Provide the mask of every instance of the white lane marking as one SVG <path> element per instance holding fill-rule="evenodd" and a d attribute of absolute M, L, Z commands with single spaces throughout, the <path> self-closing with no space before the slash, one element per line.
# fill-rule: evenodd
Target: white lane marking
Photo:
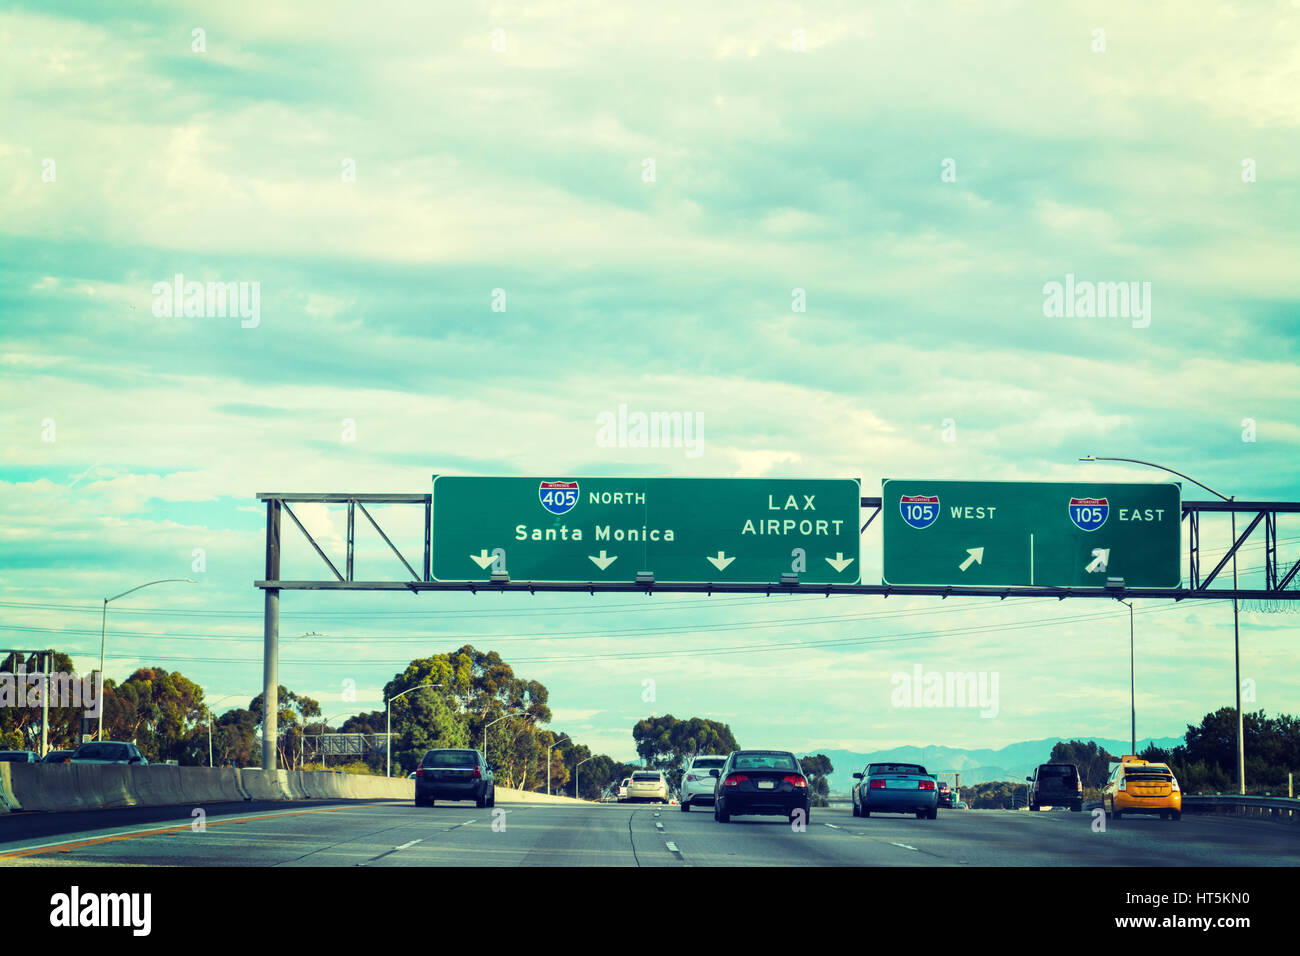
<path fill-rule="evenodd" d="M 463 825 L 469 825 L 478 822 L 477 820 L 471 820 L 465 821 Z"/>
<path fill-rule="evenodd" d="M 915 847 L 903 843 L 893 842 L 891 840 L 891 845 L 907 849 L 912 851 L 919 852 Z"/>
<path fill-rule="evenodd" d="M 670 852 L 676 853 L 680 853 L 680 851 L 674 842 L 669 841 L 665 843 L 667 848 Z"/>
<path fill-rule="evenodd" d="M 823 825 L 834 829 L 840 829 L 842 828 L 838 826 L 833 824 L 827 823 Z"/>
<path fill-rule="evenodd" d="M 663 830 L 665 826 L 661 823 L 657 822 L 656 821 L 655 826 L 658 830 Z"/>
<path fill-rule="evenodd" d="M 394 850 L 402 850 L 408 848 L 417 844 L 423 841 L 423 837 L 419 839 L 416 839 L 402 845 L 394 847 Z"/>

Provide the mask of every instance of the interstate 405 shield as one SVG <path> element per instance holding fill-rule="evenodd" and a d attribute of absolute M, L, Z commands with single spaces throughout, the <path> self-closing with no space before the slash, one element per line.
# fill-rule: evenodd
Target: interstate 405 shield
<path fill-rule="evenodd" d="M 786 573 L 798 573 L 800 583 L 857 583 L 859 579 L 860 482 L 855 479 L 747 479 L 434 476 L 432 504 L 432 579 L 439 581 L 490 580 L 492 573 L 504 573 L 514 581 L 635 581 L 638 572 L 652 571 L 657 582 L 775 583 Z"/>
<path fill-rule="evenodd" d="M 1179 485 L 1171 483 L 1127 483 L 899 480 L 890 478 L 882 484 L 883 583 L 894 585 L 954 585 L 1076 587 L 1104 587 L 1108 577 L 1122 578 L 1129 587 L 1177 588 L 1180 584 L 1181 498 Z"/>

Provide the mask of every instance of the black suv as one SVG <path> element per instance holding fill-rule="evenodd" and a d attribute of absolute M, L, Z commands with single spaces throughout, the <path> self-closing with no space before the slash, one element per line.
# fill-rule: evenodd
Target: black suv
<path fill-rule="evenodd" d="M 1037 766 L 1032 776 L 1026 778 L 1029 784 L 1028 793 L 1029 810 L 1038 811 L 1043 806 L 1068 806 L 1071 811 L 1082 811 L 1083 793 L 1080 775 L 1076 765 L 1061 763 L 1050 763 Z"/>
<path fill-rule="evenodd" d="M 453 800 L 474 800 L 478 808 L 495 806 L 494 776 L 479 751 L 466 749 L 435 749 L 427 752 L 415 774 L 415 806 L 433 806 L 436 799 Z"/>

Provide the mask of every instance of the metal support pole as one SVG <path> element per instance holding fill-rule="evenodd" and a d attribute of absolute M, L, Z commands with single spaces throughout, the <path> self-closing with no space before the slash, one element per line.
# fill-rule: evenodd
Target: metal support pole
<path fill-rule="evenodd" d="M 104 708 L 103 691 L 105 655 L 106 625 L 106 615 L 108 600 L 107 596 L 103 602 L 101 630 L 101 650 L 99 672 L 99 694 L 98 705 L 99 715 L 95 740 L 103 740 L 103 712 Z"/>
<path fill-rule="evenodd" d="M 1130 753 L 1137 755 L 1136 742 L 1135 691 L 1134 644 L 1133 604 L 1129 602 L 1120 602 L 1127 604 L 1130 611 L 1130 666 L 1131 688 L 1131 744 Z"/>
<path fill-rule="evenodd" d="M 386 711 L 387 715 L 386 722 L 386 777 L 391 777 L 391 697 L 386 702 Z"/>
<path fill-rule="evenodd" d="M 49 750 L 48 741 L 50 678 L 51 674 L 52 656 L 51 652 L 47 651 L 43 654 L 44 665 L 43 672 L 44 676 L 42 698 L 41 729 L 40 755 L 43 759 Z"/>
<path fill-rule="evenodd" d="M 1238 598 L 1234 596 L 1233 600 L 1234 632 L 1234 662 L 1237 720 L 1237 743 L 1239 794 L 1243 796 L 1246 792 L 1244 766 L 1244 720 L 1241 703 L 1241 686 L 1239 640 Z M 1234 592 L 1238 587 L 1238 576 L 1237 555 L 1233 553 L 1233 584 Z M 1231 515 L 1232 541 L 1236 544 L 1235 523 L 1235 510 Z"/>
<path fill-rule="evenodd" d="M 278 640 L 279 618 L 279 589 L 270 588 L 265 590 L 264 628 L 263 732 L 262 749 L 262 770 L 277 770 L 278 710 Z"/>
<path fill-rule="evenodd" d="M 279 620 L 279 588 L 266 588 L 265 593 L 264 620 L 264 654 L 262 770 L 277 770 L 278 714 L 278 642 Z M 265 546 L 265 572 L 267 580 L 278 581 L 280 576 L 281 503 L 278 499 L 267 500 L 267 520 Z"/>

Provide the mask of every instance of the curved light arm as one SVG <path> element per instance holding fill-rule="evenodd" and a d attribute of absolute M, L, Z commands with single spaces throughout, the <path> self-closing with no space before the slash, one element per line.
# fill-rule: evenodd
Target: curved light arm
<path fill-rule="evenodd" d="M 1087 462 L 1096 461 L 1112 461 L 1133 463 L 1155 468 L 1178 476 L 1208 491 L 1224 501 L 1229 501 L 1233 499 L 1188 476 L 1168 467 L 1151 462 L 1129 458 L 1111 457 L 1101 457 L 1089 455 L 1078 460 Z"/>
<path fill-rule="evenodd" d="M 187 578 L 183 579 L 161 579 L 143 584 L 123 592 L 113 597 L 104 599 L 105 604 L 116 600 L 139 590 L 156 584 L 176 582 L 179 583 L 197 583 L 194 579 Z"/>
<path fill-rule="evenodd" d="M 441 683 L 436 684 L 424 684 L 418 685 L 391 697 L 386 699 L 386 703 L 390 703 L 405 696 L 410 693 L 425 688 L 433 688 L 442 687 Z"/>

